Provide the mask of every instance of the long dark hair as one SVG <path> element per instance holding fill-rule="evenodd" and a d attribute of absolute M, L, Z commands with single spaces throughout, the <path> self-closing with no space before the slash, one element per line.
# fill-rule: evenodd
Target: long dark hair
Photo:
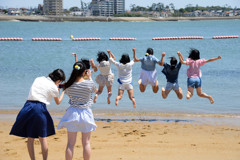
<path fill-rule="evenodd" d="M 98 51 L 97 57 L 98 55 L 97 60 L 99 63 L 103 61 L 108 61 L 109 59 L 106 53 L 102 51 L 100 51 L 99 53 Z"/>
<path fill-rule="evenodd" d="M 65 74 L 63 70 L 61 69 L 57 69 L 55 70 L 48 75 L 52 80 L 53 81 L 55 82 L 59 80 L 61 81 L 65 81 Z"/>
<path fill-rule="evenodd" d="M 174 57 L 169 57 L 171 58 L 170 63 L 170 68 L 171 70 L 175 69 L 175 67 L 177 64 L 177 59 Z"/>
<path fill-rule="evenodd" d="M 81 61 L 76 62 L 73 66 L 73 70 L 70 77 L 66 83 L 65 82 L 63 89 L 64 87 L 64 90 L 71 86 L 76 80 L 77 78 L 83 76 L 83 74 L 86 69 L 85 64 Z"/>
<path fill-rule="evenodd" d="M 123 54 L 119 62 L 123 64 L 126 64 L 130 62 L 130 58 L 128 54 Z"/>
<path fill-rule="evenodd" d="M 193 60 L 197 60 L 200 59 L 200 54 L 199 50 L 195 49 L 190 49 L 189 57 L 187 57 Z"/>

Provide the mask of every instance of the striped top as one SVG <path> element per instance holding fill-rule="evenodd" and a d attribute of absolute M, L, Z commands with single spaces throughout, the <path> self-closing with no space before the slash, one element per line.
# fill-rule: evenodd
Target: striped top
<path fill-rule="evenodd" d="M 70 87 L 65 90 L 65 92 L 69 97 L 69 103 L 72 107 L 83 108 L 87 108 L 92 106 L 93 102 L 92 97 L 92 93 L 97 89 L 95 83 L 91 80 L 85 80 L 81 82 L 74 82 Z"/>

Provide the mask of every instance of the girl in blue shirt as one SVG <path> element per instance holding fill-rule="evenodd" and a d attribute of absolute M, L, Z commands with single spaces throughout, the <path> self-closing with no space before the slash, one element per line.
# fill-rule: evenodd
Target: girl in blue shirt
<path fill-rule="evenodd" d="M 152 48 L 148 48 L 144 57 L 141 57 L 139 60 L 136 56 L 136 50 L 137 49 L 133 48 L 134 57 L 134 61 L 137 62 L 141 61 L 141 66 L 142 70 L 140 74 L 140 77 L 138 82 L 139 84 L 140 91 L 143 92 L 145 91 L 147 85 L 150 84 L 152 85 L 152 89 L 154 93 L 157 93 L 159 88 L 158 89 L 157 73 L 156 68 L 156 64 L 163 66 L 162 58 L 160 62 L 153 54 L 153 50 Z"/>

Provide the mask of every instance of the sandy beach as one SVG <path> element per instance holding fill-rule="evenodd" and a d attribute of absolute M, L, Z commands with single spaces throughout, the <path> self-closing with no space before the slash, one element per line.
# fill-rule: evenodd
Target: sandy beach
<path fill-rule="evenodd" d="M 219 160 L 240 160 L 240 125 L 212 124 L 199 123 L 191 121 L 155 121 L 151 122 L 145 121 L 129 121 L 125 122 L 121 121 L 115 121 L 107 122 L 99 119 L 96 123 L 98 127 L 96 131 L 92 132 L 91 141 L 92 155 L 91 160 L 157 160 L 161 159 L 168 160 Z M 0 159 L 9 160 L 24 160 L 29 159 L 26 144 L 26 139 L 10 135 L 9 132 L 15 120 L 16 112 L 0 112 L 0 134 L 1 138 L 0 145 Z M 60 130 L 56 130 L 56 135 L 48 137 L 49 151 L 48 159 L 53 160 L 60 160 L 64 158 L 66 144 L 67 132 L 65 128 Z M 74 160 L 78 160 L 82 159 L 81 134 L 78 134 L 78 139 L 75 148 Z M 39 140 L 35 139 L 35 149 L 36 159 L 42 159 Z M 60 119 L 61 115 L 52 116 L 56 127 Z"/>
<path fill-rule="evenodd" d="M 80 22 L 84 22 L 88 21 L 93 22 L 97 21 L 102 22 L 117 22 L 119 21 L 124 22 L 139 21 L 137 22 L 146 21 L 182 21 L 191 20 L 195 21 L 202 20 L 227 20 L 240 19 L 240 16 L 224 17 L 101 17 L 91 16 L 87 17 L 77 16 L 25 16 L 5 15 L 0 15 L 0 21 L 25 21 L 44 22 L 60 22 L 69 21 Z"/>

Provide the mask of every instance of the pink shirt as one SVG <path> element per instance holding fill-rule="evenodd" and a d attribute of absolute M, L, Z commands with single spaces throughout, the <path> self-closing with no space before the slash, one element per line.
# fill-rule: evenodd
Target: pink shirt
<path fill-rule="evenodd" d="M 187 65 L 189 65 L 189 67 L 187 71 L 187 74 L 188 78 L 197 78 L 202 76 L 201 69 L 200 71 L 200 66 L 203 66 L 205 64 L 206 60 L 204 59 L 199 59 L 195 61 L 189 58 L 187 59 L 186 60 Z"/>

